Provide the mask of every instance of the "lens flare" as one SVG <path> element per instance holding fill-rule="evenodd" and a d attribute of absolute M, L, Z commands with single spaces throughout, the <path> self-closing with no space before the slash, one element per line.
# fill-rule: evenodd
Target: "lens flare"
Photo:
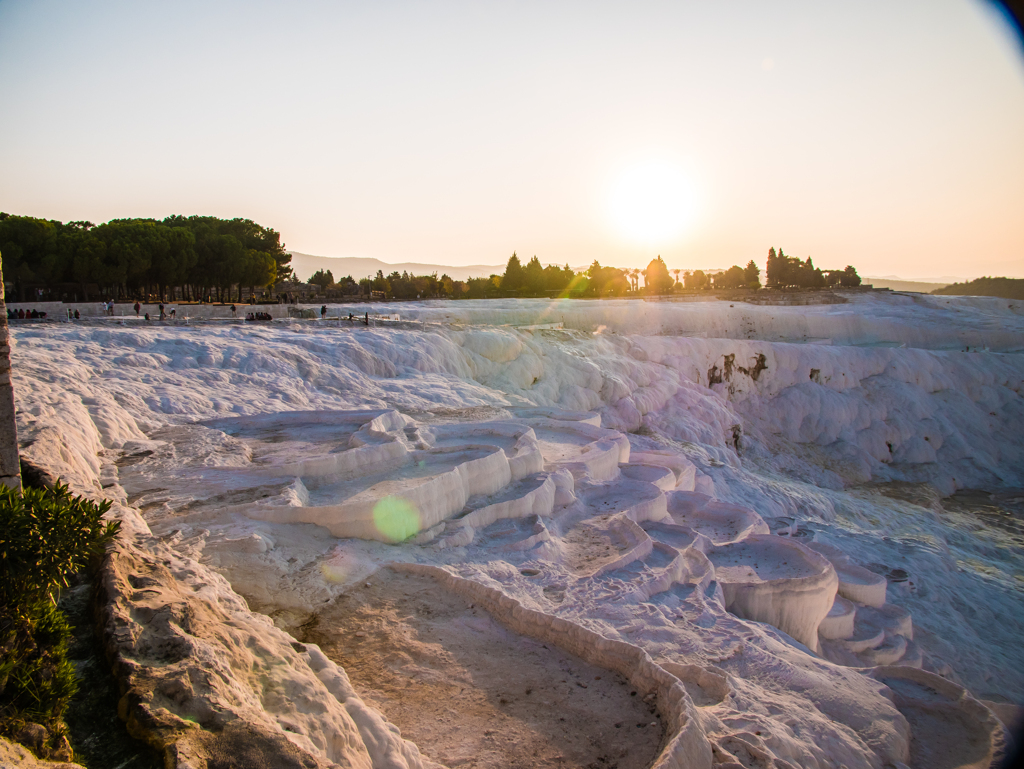
<path fill-rule="evenodd" d="M 373 509 L 372 514 L 375 528 L 391 542 L 402 542 L 420 531 L 420 515 L 414 506 L 404 498 L 389 496 L 377 502 Z"/>
<path fill-rule="evenodd" d="M 343 584 L 348 578 L 351 572 L 347 565 L 339 559 L 330 561 L 326 561 L 320 564 L 321 573 L 326 582 L 339 584 Z"/>

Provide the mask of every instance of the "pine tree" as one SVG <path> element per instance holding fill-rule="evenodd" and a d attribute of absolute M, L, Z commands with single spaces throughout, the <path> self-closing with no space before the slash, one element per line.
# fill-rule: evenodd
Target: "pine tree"
<path fill-rule="evenodd" d="M 750 259 L 744 270 L 744 282 L 748 287 L 755 288 L 760 286 L 760 282 L 759 278 L 760 274 L 760 270 L 754 261 Z"/>
<path fill-rule="evenodd" d="M 766 285 L 769 287 L 779 287 L 783 285 L 785 262 L 781 256 L 777 256 L 773 247 L 769 251 L 766 267 Z"/>
<path fill-rule="evenodd" d="M 535 255 L 526 266 L 523 273 L 524 285 L 530 295 L 538 295 L 544 292 L 545 288 L 545 281 L 544 270 L 538 259 Z"/>
<path fill-rule="evenodd" d="M 516 293 L 524 287 L 525 281 L 525 277 L 524 270 L 515 251 L 508 261 L 505 272 L 500 281 L 502 291 Z"/>

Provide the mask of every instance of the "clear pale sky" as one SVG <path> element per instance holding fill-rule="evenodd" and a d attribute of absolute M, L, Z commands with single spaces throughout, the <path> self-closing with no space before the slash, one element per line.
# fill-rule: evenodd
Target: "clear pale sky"
<path fill-rule="evenodd" d="M 314 254 L 450 264 L 502 264 L 513 251 L 545 262 L 643 267 L 657 253 L 673 268 L 721 267 L 765 258 L 769 245 L 827 268 L 855 264 L 862 274 L 914 277 L 1001 275 L 1024 277 L 1024 58 L 1019 40 L 993 7 L 977 0 L 633 2 L 189 2 L 167 3 L 0 0 L 0 211 L 64 220 L 200 214 L 248 217 L 280 231 L 289 249 Z M 627 227 L 622 219 L 650 212 L 658 221 Z"/>

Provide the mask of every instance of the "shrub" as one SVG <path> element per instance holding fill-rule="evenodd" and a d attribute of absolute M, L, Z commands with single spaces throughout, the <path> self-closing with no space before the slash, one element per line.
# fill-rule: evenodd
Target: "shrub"
<path fill-rule="evenodd" d="M 70 494 L 66 485 L 57 484 L 52 490 L 28 488 L 22 493 L 6 488 L 0 489 L 0 730 L 10 735 L 26 722 L 41 723 L 55 739 L 63 732 L 62 718 L 76 687 L 74 670 L 67 658 L 71 630 L 55 603 L 61 589 L 69 585 L 70 578 L 103 551 L 119 530 L 120 522 L 104 522 L 101 517 L 110 509 L 110 502 L 95 503 Z"/>
<path fill-rule="evenodd" d="M 53 490 L 26 488 L 22 494 L 7 488 L 0 489 L 0 607 L 14 608 L 42 599 L 54 603 L 61 588 L 68 586 L 70 577 L 82 568 L 114 538 L 120 526 L 119 522 L 102 522 L 102 516 L 110 509 L 110 502 L 95 503 L 81 497 L 71 497 L 67 486 L 57 483 Z"/>

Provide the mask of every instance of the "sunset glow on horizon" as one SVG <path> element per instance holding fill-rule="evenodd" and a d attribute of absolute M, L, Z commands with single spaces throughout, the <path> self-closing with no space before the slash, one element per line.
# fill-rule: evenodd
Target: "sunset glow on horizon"
<path fill-rule="evenodd" d="M 651 247 L 664 247 L 683 236 L 692 224 L 697 212 L 697 193 L 689 179 L 674 165 L 665 161 L 651 160 L 646 162 L 633 164 L 623 171 L 614 182 L 609 199 L 609 212 L 616 228 L 629 240 Z"/>
<path fill-rule="evenodd" d="M 796 0 L 774 3 L 463 3 L 182 2 L 174 9 L 109 0 L 82 5 L 62 0 L 0 1 L 0 211 L 69 221 L 198 214 L 249 218 L 279 231 L 289 249 L 316 255 L 374 257 L 390 263 L 502 264 L 514 251 L 556 264 L 644 267 L 659 252 L 671 268 L 711 268 L 764 260 L 770 245 L 828 268 L 855 264 L 862 274 L 911 278 L 1024 274 L 1024 59 L 1020 42 L 994 7 L 980 0 L 909 0 L 838 5 Z"/>

